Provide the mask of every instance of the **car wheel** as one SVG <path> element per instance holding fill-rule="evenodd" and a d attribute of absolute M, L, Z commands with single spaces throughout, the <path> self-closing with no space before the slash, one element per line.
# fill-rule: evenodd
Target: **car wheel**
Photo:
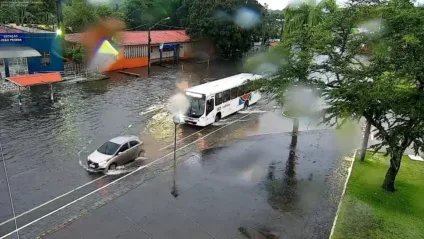
<path fill-rule="evenodd" d="M 111 170 L 116 170 L 117 166 L 117 164 L 115 163 L 111 163 L 113 164 L 110 164 L 108 169 Z"/>
<path fill-rule="evenodd" d="M 138 157 L 138 158 L 146 156 L 145 155 L 145 150 L 143 149 L 139 152 Z"/>

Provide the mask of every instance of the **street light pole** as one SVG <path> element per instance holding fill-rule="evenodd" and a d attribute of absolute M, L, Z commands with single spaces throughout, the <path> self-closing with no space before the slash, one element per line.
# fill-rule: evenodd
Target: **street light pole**
<path fill-rule="evenodd" d="M 150 76 L 151 68 L 150 70 L 151 66 L 150 64 L 151 56 L 151 36 L 150 38 L 151 33 L 151 29 L 155 27 L 156 25 L 165 20 L 169 20 L 170 18 L 171 17 L 167 17 L 163 19 L 162 19 L 150 27 L 149 26 L 148 33 L 148 76 Z"/>
<path fill-rule="evenodd" d="M 173 117 L 174 127 L 174 153 L 173 168 L 174 172 L 173 177 L 173 186 L 171 192 L 172 195 L 176 198 L 179 196 L 176 184 L 176 165 L 177 167 L 176 158 L 176 151 L 177 133 L 177 127 L 181 122 L 181 121 L 180 117 L 176 116 Z"/>
<path fill-rule="evenodd" d="M 148 31 L 148 76 L 150 76 L 150 66 L 151 50 L 151 39 L 150 34 L 151 28 L 149 28 Z"/>

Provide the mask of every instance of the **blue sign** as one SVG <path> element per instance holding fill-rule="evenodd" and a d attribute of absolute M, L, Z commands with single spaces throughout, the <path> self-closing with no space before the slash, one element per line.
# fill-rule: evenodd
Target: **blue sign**
<path fill-rule="evenodd" d="M 178 47 L 178 44 L 163 44 L 162 48 L 165 49 L 173 49 Z"/>
<path fill-rule="evenodd" d="M 3 43 L 10 42 L 14 43 L 13 42 L 19 43 L 24 41 L 24 34 L 18 33 L 1 33 L 0 36 L 0 44 Z"/>

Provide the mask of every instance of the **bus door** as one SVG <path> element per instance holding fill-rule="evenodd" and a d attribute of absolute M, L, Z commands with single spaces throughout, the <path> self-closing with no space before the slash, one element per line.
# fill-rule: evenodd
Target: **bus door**
<path fill-rule="evenodd" d="M 205 116 L 206 124 L 209 124 L 214 122 L 215 118 L 215 112 L 214 108 L 215 102 L 214 103 L 214 99 L 213 95 L 210 99 L 206 100 L 206 107 Z"/>

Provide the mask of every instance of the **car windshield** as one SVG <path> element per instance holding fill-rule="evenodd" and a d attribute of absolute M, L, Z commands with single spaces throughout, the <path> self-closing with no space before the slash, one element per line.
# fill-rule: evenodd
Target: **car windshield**
<path fill-rule="evenodd" d="M 188 96 L 188 97 L 190 104 L 189 108 L 187 112 L 187 116 L 192 117 L 199 117 L 203 115 L 204 114 L 205 106 L 205 100 L 201 98 L 197 98 Z"/>
<path fill-rule="evenodd" d="M 98 148 L 97 151 L 103 154 L 107 155 L 111 155 L 115 154 L 118 149 L 120 146 L 121 145 L 108 141 Z"/>

